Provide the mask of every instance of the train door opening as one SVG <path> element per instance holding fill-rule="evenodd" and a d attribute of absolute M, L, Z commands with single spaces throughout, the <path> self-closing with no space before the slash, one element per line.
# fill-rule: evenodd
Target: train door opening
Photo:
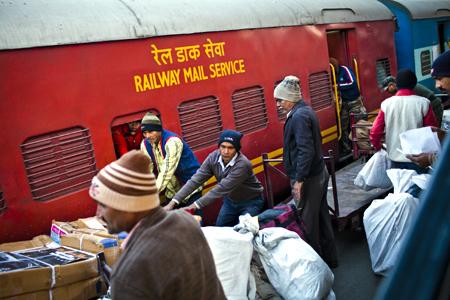
<path fill-rule="evenodd" d="M 359 67 L 357 58 L 356 37 L 356 33 L 354 29 L 347 29 L 343 30 L 327 30 L 327 36 L 328 54 L 330 58 L 336 59 L 339 65 L 347 66 L 354 71 L 358 87 L 361 93 L 361 88 L 359 78 Z M 330 62 L 330 72 L 331 76 L 333 93 L 336 103 L 336 122 L 338 129 L 338 136 L 340 147 L 339 156 L 344 159 L 350 150 L 351 152 L 351 143 L 348 137 L 350 131 L 349 116 L 343 115 L 344 111 L 341 111 L 340 98 L 337 82 L 337 69 L 336 63 L 331 64 L 331 61 L 335 61 L 331 59 Z"/>
<path fill-rule="evenodd" d="M 439 46 L 438 44 L 439 49 L 439 53 L 443 53 L 448 50 L 450 49 L 450 22 L 440 22 L 442 23 L 438 23 L 438 32 Z"/>

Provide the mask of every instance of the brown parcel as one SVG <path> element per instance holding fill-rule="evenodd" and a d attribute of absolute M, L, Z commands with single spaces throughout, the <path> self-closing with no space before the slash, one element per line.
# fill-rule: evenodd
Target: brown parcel
<path fill-rule="evenodd" d="M 6 272 L 0 272 L 0 298 L 7 297 L 43 290 L 48 290 L 51 288 L 52 280 L 52 269 L 49 267 L 44 267 L 40 268 L 29 269 Z M 54 266 L 54 276 L 55 280 L 54 287 L 58 287 L 85 280 L 99 276 L 99 273 L 97 259 L 95 255 L 91 255 L 88 259 L 64 265 L 58 265 Z"/>
<path fill-rule="evenodd" d="M 31 240 L 15 242 L 6 243 L 0 244 L 0 251 L 10 252 L 15 251 L 45 246 L 47 244 L 53 242 L 53 241 L 49 236 L 45 235 L 40 235 L 35 237 Z"/>
<path fill-rule="evenodd" d="M 85 251 L 94 253 L 98 253 L 103 252 L 105 256 L 106 263 L 112 267 L 120 256 L 120 248 L 116 239 L 105 238 L 100 236 L 81 233 L 69 233 L 69 234 L 61 236 L 61 245 Z"/>
<path fill-rule="evenodd" d="M 51 290 L 44 290 L 26 294 L 18 295 L 12 297 L 4 298 L 10 300 L 50 300 L 48 299 L 57 300 L 87 300 L 96 297 L 105 293 L 106 288 L 100 277 L 90 279 L 70 284 L 55 288 Z M 51 298 L 49 297 L 51 292 Z"/>

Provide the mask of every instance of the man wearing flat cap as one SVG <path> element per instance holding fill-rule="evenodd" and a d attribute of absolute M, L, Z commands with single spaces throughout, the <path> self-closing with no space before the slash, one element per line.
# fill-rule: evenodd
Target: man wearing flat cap
<path fill-rule="evenodd" d="M 110 233 L 118 233 L 126 230 L 129 234 L 123 244 L 124 250 L 111 275 L 111 287 L 112 299 L 189 299 L 194 300 L 225 299 L 223 289 L 216 273 L 215 265 L 212 254 L 205 238 L 198 224 L 193 217 L 181 210 L 168 212 L 161 208 L 154 175 L 150 171 L 150 159 L 140 151 L 132 150 L 124 155 L 118 160 L 104 167 L 92 180 L 89 194 L 98 204 L 97 215 L 105 222 Z"/>
<path fill-rule="evenodd" d="M 203 185 L 207 180 L 213 176 L 217 179 L 217 184 L 208 192 L 185 209 L 200 209 L 212 203 L 219 198 L 223 198 L 223 203 L 216 221 L 216 226 L 233 226 L 239 223 L 239 216 L 248 213 L 252 216 L 259 214 L 263 210 L 264 202 L 262 195 L 263 187 L 256 177 L 253 172 L 252 165 L 248 158 L 240 152 L 242 133 L 232 130 L 225 130 L 220 134 L 218 146 L 220 148 L 210 153 L 196 173 L 192 177 L 173 198 L 178 201 L 182 201 L 187 196 L 198 187 Z"/>
<path fill-rule="evenodd" d="M 286 76 L 282 82 L 274 89 L 274 96 L 278 109 L 287 114 L 287 118 L 284 127 L 283 162 L 287 173 L 291 181 L 292 193 L 298 208 L 302 210 L 302 217 L 305 223 L 307 236 L 310 244 L 330 267 L 337 267 L 337 256 L 332 226 L 327 203 L 327 191 L 329 175 L 322 156 L 322 141 L 319 121 L 316 114 L 312 108 L 306 104 L 302 97 L 298 78 L 294 76 Z"/>

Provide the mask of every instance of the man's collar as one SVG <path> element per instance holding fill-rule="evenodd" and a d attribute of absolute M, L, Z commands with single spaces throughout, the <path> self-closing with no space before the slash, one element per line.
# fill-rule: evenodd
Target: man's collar
<path fill-rule="evenodd" d="M 416 95 L 416 93 L 411 89 L 399 89 L 396 93 L 395 95 L 398 96 L 407 96 Z"/>
<path fill-rule="evenodd" d="M 236 153 L 233 157 L 228 163 L 227 165 L 224 165 L 224 163 L 221 155 L 219 155 L 218 163 L 221 165 L 222 169 L 223 170 L 224 170 L 229 166 L 231 167 L 235 165 L 237 157 L 238 157 L 238 152 L 236 152 Z"/>

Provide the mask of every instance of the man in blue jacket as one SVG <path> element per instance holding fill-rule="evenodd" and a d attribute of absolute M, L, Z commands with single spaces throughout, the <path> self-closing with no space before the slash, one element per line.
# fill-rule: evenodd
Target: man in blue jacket
<path fill-rule="evenodd" d="M 201 196 L 201 187 L 189 196 L 182 200 L 186 201 L 182 203 L 172 199 L 178 191 L 195 173 L 200 166 L 199 162 L 190 148 L 187 143 L 176 134 L 163 128 L 161 121 L 155 114 L 148 112 L 141 121 L 141 127 L 142 133 L 145 138 L 141 144 L 141 151 L 151 159 L 150 169 L 156 175 L 156 185 L 161 196 L 163 196 L 162 203 L 166 209 L 172 209 L 178 205 L 181 207 L 190 204 Z"/>
<path fill-rule="evenodd" d="M 333 66 L 335 72 L 340 98 L 341 107 L 340 114 L 342 133 L 340 142 L 341 150 L 345 153 L 351 151 L 352 147 L 349 137 L 350 129 L 350 113 L 360 114 L 361 113 L 366 113 L 366 109 L 363 105 L 358 85 L 357 79 L 352 69 L 348 67 L 339 64 L 339 61 L 335 58 L 331 57 L 330 62 Z"/>
<path fill-rule="evenodd" d="M 333 231 L 327 203 L 327 191 L 329 175 L 322 156 L 322 142 L 319 121 L 313 109 L 305 103 L 302 97 L 298 78 L 294 76 L 288 76 L 274 89 L 274 96 L 278 108 L 288 114 L 284 127 L 283 161 L 287 174 L 291 180 L 292 194 L 298 208 L 302 210 L 302 216 L 305 223 L 307 236 L 311 245 L 330 267 L 337 267 L 337 257 Z"/>

